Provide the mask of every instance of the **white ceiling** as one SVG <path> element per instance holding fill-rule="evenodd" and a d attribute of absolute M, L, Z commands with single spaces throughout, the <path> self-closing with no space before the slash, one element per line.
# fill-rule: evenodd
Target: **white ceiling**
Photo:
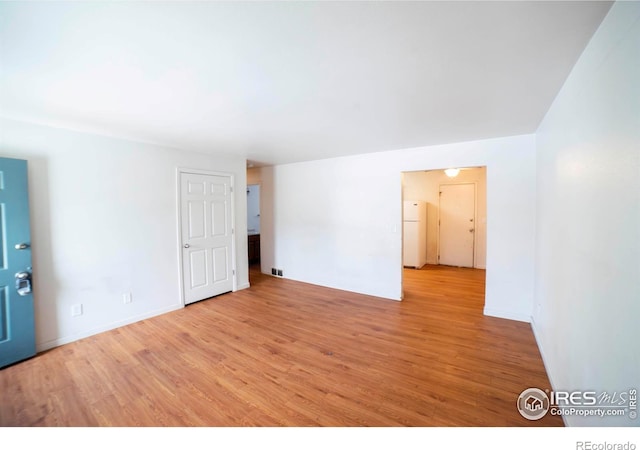
<path fill-rule="evenodd" d="M 0 2 L 0 115 L 7 117 L 155 143 L 195 151 L 239 154 L 257 163 L 272 164 L 534 132 L 580 54 L 612 4 L 608 2 L 523 2 L 414 2 L 151 2 Z"/>

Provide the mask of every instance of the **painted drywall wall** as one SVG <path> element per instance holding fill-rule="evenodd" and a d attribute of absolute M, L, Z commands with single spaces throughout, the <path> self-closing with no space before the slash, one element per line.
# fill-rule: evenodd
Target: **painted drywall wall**
<path fill-rule="evenodd" d="M 427 264 L 438 264 L 438 238 L 439 228 L 438 224 L 439 190 L 440 185 L 460 183 L 474 183 L 476 187 L 476 214 L 474 256 L 474 268 L 486 269 L 486 168 L 480 168 L 467 168 L 463 170 L 454 178 L 449 177 L 441 170 L 406 172 L 402 175 L 403 195 L 404 200 L 419 200 L 427 202 L 428 207 L 427 222 Z"/>
<path fill-rule="evenodd" d="M 274 267 L 282 268 L 285 278 L 397 300 L 402 298 L 401 232 L 402 172 L 457 167 L 487 166 L 487 278 L 485 312 L 490 315 L 526 321 L 530 320 L 533 297 L 533 274 L 535 230 L 535 139 L 532 134 L 505 138 L 409 149 L 277 166 L 273 168 Z"/>
<path fill-rule="evenodd" d="M 233 173 L 235 180 L 235 226 L 241 230 L 246 230 L 246 173 L 244 160 L 227 159 L 58 129 L 9 120 L 0 120 L 0 155 L 28 160 L 32 235 L 37 348 L 41 350 L 75 340 L 98 332 L 181 307 L 179 285 L 176 182 L 176 169 L 180 167 Z M 237 281 L 239 289 L 248 286 L 247 244 L 245 233 L 237 233 Z M 73 304 L 83 304 L 83 315 L 71 318 Z M 132 292 L 132 304 L 123 304 L 123 293 Z"/>
<path fill-rule="evenodd" d="M 538 188 L 534 328 L 554 389 L 618 392 L 640 387 L 640 329 L 637 322 L 640 315 L 640 149 L 640 2 L 619 2 L 614 5 L 578 61 L 537 132 Z M 568 425 L 603 426 L 639 426 L 640 419 L 566 416 Z"/>

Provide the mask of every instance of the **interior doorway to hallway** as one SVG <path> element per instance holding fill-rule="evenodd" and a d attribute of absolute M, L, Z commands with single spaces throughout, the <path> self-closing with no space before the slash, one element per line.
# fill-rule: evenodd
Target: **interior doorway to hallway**
<path fill-rule="evenodd" d="M 260 247 L 260 230 L 261 226 L 260 219 L 260 184 L 249 184 L 247 187 L 247 225 L 248 247 L 248 259 L 249 265 L 259 265 L 261 256 Z"/>
<path fill-rule="evenodd" d="M 466 167 L 453 170 L 435 169 L 402 173 L 403 227 L 403 262 L 404 270 L 429 270 L 441 265 L 482 270 L 486 269 L 486 246 L 487 224 L 486 189 L 486 167 Z M 423 204 L 427 214 L 424 222 L 417 225 L 420 230 L 423 226 L 427 237 L 417 239 L 410 234 L 416 228 L 416 224 L 407 222 L 411 217 L 409 205 L 414 204 Z M 424 259 L 417 262 L 411 257 L 414 246 L 420 246 L 417 253 L 424 255 Z"/>

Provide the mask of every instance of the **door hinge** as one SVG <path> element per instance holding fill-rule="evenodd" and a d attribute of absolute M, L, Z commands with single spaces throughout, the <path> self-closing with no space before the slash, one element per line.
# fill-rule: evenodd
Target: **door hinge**
<path fill-rule="evenodd" d="M 233 187 L 230 187 L 230 192 L 233 192 Z"/>
<path fill-rule="evenodd" d="M 235 270 L 232 270 L 232 273 L 235 277 L 236 271 Z"/>

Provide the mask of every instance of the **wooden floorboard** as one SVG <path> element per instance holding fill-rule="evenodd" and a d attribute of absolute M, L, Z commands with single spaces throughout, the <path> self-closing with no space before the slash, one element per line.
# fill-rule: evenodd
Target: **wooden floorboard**
<path fill-rule="evenodd" d="M 251 270 L 251 288 L 202 301 L 176 311 L 116 329 L 47 351 L 29 360 L 0 370 L 0 426 L 226 426 L 562 426 L 561 418 L 548 416 L 538 421 L 527 421 L 516 410 L 516 398 L 526 387 L 551 388 L 529 324 L 483 316 L 485 271 L 428 265 L 421 270 L 405 269 L 405 301 L 397 302 L 276 278 Z"/>

